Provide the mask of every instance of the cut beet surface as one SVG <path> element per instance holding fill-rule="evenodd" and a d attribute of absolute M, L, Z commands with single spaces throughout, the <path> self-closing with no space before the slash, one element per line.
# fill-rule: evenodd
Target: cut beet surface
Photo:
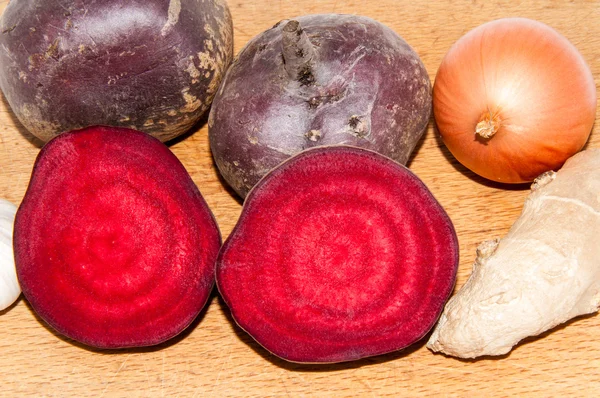
<path fill-rule="evenodd" d="M 119 348 L 155 345 L 176 336 L 191 323 L 207 301 L 214 282 L 214 266 L 221 241 L 218 227 L 203 198 L 184 167 L 170 150 L 156 139 L 139 132 L 122 128 L 95 127 L 60 135 L 49 142 L 38 155 L 28 189 L 16 216 L 14 235 L 15 260 L 19 281 L 25 296 L 39 316 L 59 332 L 81 343 L 100 348 Z"/>
<path fill-rule="evenodd" d="M 424 184 L 408 169 L 374 152 L 357 148 L 340 146 L 311 149 L 288 160 L 268 174 L 249 194 L 237 225 L 222 248 L 217 261 L 217 285 L 236 322 L 267 350 L 284 359 L 295 362 L 342 362 L 399 350 L 421 339 L 436 322 L 454 286 L 458 262 L 458 243 L 451 220 Z"/>

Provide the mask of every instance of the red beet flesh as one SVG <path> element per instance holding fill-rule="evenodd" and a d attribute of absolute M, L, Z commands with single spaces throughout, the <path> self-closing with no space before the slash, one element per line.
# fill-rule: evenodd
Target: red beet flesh
<path fill-rule="evenodd" d="M 237 323 L 265 348 L 281 358 L 295 362 L 342 362 L 399 350 L 421 339 L 433 326 L 454 286 L 458 262 L 457 238 L 451 221 L 425 185 L 409 170 L 387 158 L 367 150 L 350 147 L 323 147 L 302 152 L 273 170 L 250 192 L 237 225 L 222 248 L 217 261 L 217 286 Z"/>
<path fill-rule="evenodd" d="M 82 343 L 99 348 L 118 348 L 155 345 L 177 335 L 191 323 L 207 301 L 214 282 L 214 266 L 221 240 L 217 225 L 203 198 L 184 167 L 165 145 L 144 133 L 121 128 L 93 127 L 83 130 L 64 134 L 50 141 L 41 151 L 36 161 L 28 189 L 16 216 L 14 235 L 15 260 L 19 281 L 25 296 L 40 317 L 59 332 Z"/>

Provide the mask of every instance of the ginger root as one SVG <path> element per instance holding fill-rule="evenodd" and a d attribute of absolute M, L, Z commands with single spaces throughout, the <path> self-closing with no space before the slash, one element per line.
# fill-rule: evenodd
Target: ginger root
<path fill-rule="evenodd" d="M 433 351 L 463 358 L 506 354 L 522 339 L 539 334 L 575 317 L 598 311 L 600 304 L 600 194 L 600 149 L 589 149 L 570 158 L 559 172 L 544 173 L 535 180 L 520 216 L 503 239 L 484 242 L 478 248 L 472 274 L 459 292 L 449 300 L 426 346 Z"/>

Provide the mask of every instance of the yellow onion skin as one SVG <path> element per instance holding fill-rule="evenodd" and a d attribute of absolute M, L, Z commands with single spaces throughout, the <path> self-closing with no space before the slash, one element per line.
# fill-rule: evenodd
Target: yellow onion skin
<path fill-rule="evenodd" d="M 589 137 L 595 118 L 597 99 L 595 83 L 589 67 L 574 45 L 552 28 L 540 22 L 524 18 L 505 18 L 486 23 L 472 30 L 458 40 L 450 49 L 442 61 L 435 80 L 433 92 L 434 117 L 440 134 L 445 144 L 458 161 L 474 172 L 490 180 L 507 183 L 528 183 L 545 171 L 558 169 L 571 156 L 583 148 Z M 494 134 L 487 138 L 475 133 L 477 129 L 490 131 Z"/>

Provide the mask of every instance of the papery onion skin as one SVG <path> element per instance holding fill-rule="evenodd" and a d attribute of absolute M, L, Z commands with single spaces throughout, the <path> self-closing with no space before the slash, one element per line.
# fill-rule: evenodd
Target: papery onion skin
<path fill-rule="evenodd" d="M 442 61 L 435 80 L 433 94 L 434 118 L 444 143 L 459 162 L 474 172 L 490 180 L 507 183 L 519 183 L 530 182 L 543 172 L 558 168 L 571 156 L 583 148 L 589 137 L 595 119 L 597 96 L 593 76 L 583 57 L 569 41 L 552 28 L 540 22 L 524 18 L 505 18 L 486 23 L 470 31 L 452 46 Z M 500 124 L 493 136 L 484 138 L 474 134 L 479 123 L 489 117 Z"/>

